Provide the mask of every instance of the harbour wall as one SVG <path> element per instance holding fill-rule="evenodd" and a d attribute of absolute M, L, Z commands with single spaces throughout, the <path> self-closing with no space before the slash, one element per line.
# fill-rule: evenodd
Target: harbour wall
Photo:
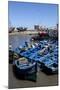
<path fill-rule="evenodd" d="M 9 33 L 9 35 L 13 35 L 24 34 L 28 34 L 26 35 L 30 34 L 28 35 L 32 34 L 32 35 L 36 34 L 37 36 L 38 32 L 33 30 L 32 30 L 29 30 L 25 31 L 21 31 L 19 32 L 15 31 L 11 33 Z"/>

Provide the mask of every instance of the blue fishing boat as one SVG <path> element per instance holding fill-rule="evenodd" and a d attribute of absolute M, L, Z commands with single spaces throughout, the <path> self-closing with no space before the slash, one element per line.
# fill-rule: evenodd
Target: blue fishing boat
<path fill-rule="evenodd" d="M 41 65 L 42 69 L 43 70 L 48 73 L 57 73 L 58 71 L 58 67 L 56 62 L 55 64 L 54 58 L 52 61 L 51 57 L 48 57 L 44 58 L 44 59 L 42 63 L 42 67 Z"/>
<path fill-rule="evenodd" d="M 34 59 L 32 57 L 36 55 L 38 52 L 39 51 L 40 51 L 44 48 L 46 48 L 42 46 L 44 45 L 41 46 L 40 44 L 34 48 L 29 49 L 26 51 L 19 54 L 30 59 Z M 45 54 L 49 51 L 45 50 L 44 54 Z"/>
<path fill-rule="evenodd" d="M 42 66 L 40 67 L 46 71 L 46 69 L 48 73 L 49 71 L 53 73 L 57 72 L 58 66 L 58 49 L 57 42 L 55 41 L 51 42 L 53 41 L 49 41 L 43 40 L 44 41 L 40 41 L 36 44 L 33 44 L 32 47 L 28 48 L 28 45 L 25 41 L 25 47 L 21 47 L 17 48 L 16 51 L 17 53 L 18 51 L 19 55 L 21 55 L 23 57 L 27 58 L 29 62 L 32 62 L 38 63 Z M 17 60 L 15 61 L 15 65 L 17 69 L 17 71 L 21 72 L 20 71 L 24 73 L 24 69 L 25 71 L 28 72 L 31 68 L 33 66 L 35 65 L 33 63 L 31 64 L 32 66 L 30 66 L 27 64 L 22 64 L 22 66 L 20 62 L 22 61 Z M 22 68 L 20 67 L 25 67 L 23 68 L 25 69 Z M 24 50 L 22 49 L 24 48 Z"/>
<path fill-rule="evenodd" d="M 24 79 L 28 78 L 32 80 L 32 81 L 36 80 L 36 76 L 35 79 L 33 76 L 32 78 L 33 74 L 35 77 L 37 73 L 37 63 L 35 62 L 29 62 L 28 59 L 27 59 L 23 57 L 22 58 L 18 58 L 20 59 L 14 61 L 13 66 L 13 70 L 14 68 L 15 74 L 16 74 L 20 77 Z"/>
<path fill-rule="evenodd" d="M 14 50 L 13 51 L 12 45 L 9 45 L 9 63 L 11 63 L 12 64 L 14 60 L 18 59 L 20 57 L 18 52 L 16 50 L 18 49 Z"/>

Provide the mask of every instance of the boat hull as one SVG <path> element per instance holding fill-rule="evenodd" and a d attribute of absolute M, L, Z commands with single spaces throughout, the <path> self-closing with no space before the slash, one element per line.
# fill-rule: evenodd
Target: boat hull
<path fill-rule="evenodd" d="M 13 71 L 15 76 L 20 79 L 24 79 L 34 81 L 36 81 L 37 73 L 37 64 L 35 62 L 34 65 L 33 63 L 31 67 L 27 67 L 26 69 L 24 68 L 25 69 L 21 68 L 21 69 L 16 66 L 18 65 L 14 64 L 13 67 Z"/>

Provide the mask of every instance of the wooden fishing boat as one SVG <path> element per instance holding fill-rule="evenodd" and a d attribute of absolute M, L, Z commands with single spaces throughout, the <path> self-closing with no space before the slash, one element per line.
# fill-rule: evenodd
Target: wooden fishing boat
<path fill-rule="evenodd" d="M 13 61 L 19 58 L 19 54 L 17 53 L 13 50 L 11 45 L 9 45 L 9 63 L 13 63 Z"/>
<path fill-rule="evenodd" d="M 24 58 L 23 56 L 22 58 L 18 58 L 20 59 L 14 61 L 13 65 L 13 69 L 15 74 L 16 75 L 20 78 L 23 79 L 27 79 L 28 78 L 33 81 L 37 80 L 36 79 L 37 67 L 37 66 L 36 62 L 29 62 L 28 59 Z M 34 77 L 31 76 L 35 75 L 34 76 Z"/>
<path fill-rule="evenodd" d="M 43 61 L 41 67 L 43 71 L 49 74 L 53 74 L 58 72 L 58 67 L 56 62 L 55 64 L 54 57 L 52 61 L 51 58 L 52 57 L 46 57 Z"/>

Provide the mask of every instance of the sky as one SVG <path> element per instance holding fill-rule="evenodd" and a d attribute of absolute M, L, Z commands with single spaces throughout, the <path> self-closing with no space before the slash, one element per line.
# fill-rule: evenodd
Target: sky
<path fill-rule="evenodd" d="M 34 25 L 41 25 L 39 26 L 43 25 L 41 26 L 51 27 L 55 26 L 58 22 L 58 5 L 56 4 L 50 4 L 36 3 L 23 2 L 9 1 L 8 4 L 8 13 L 9 21 L 8 21 L 11 26 L 18 27 L 28 27 L 29 29 L 33 29 L 34 27 Z"/>

